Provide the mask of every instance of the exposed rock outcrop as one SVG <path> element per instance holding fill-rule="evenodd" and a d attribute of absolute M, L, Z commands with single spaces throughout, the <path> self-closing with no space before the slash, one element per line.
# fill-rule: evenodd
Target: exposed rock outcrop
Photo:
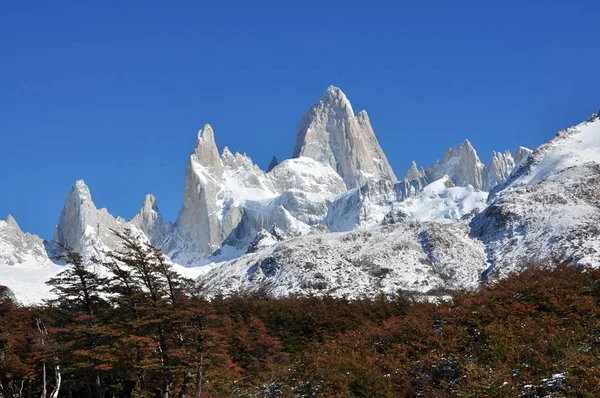
<path fill-rule="evenodd" d="M 163 245 L 165 238 L 166 230 L 164 221 L 157 204 L 156 199 L 153 194 L 148 194 L 145 199 L 142 209 L 140 211 L 130 222 L 143 232 L 152 244 L 159 247 Z"/>
<path fill-rule="evenodd" d="M 356 117 L 350 103 L 343 92 L 339 88 L 330 86 L 322 98 L 305 114 L 298 127 L 295 149 L 293 157 L 309 157 L 321 163 L 330 165 L 343 179 L 348 189 L 361 186 L 370 180 L 388 180 L 394 183 L 397 179 L 387 159 L 376 138 L 366 111 L 361 111 Z"/>

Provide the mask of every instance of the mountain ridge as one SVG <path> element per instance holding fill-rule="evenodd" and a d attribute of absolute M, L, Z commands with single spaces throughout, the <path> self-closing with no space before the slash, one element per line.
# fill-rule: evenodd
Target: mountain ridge
<path fill-rule="evenodd" d="M 594 220 L 600 221 L 600 200 L 596 193 L 600 156 L 600 122 L 597 115 L 585 122 L 558 133 L 556 137 L 533 151 L 522 147 L 514 151 L 493 152 L 488 164 L 483 164 L 469 139 L 450 149 L 433 166 L 421 167 L 413 161 L 402 179 L 396 177 L 375 137 L 366 111 L 355 115 L 349 100 L 339 88 L 330 87 L 319 101 L 306 113 L 299 126 L 294 157 L 280 161 L 274 158 L 266 171 L 258 167 L 247 154 L 233 153 L 225 146 L 219 155 L 216 133 L 208 123 L 199 131 L 186 168 L 184 202 L 175 223 L 164 220 L 155 197 L 148 193 L 138 213 L 127 221 L 95 206 L 88 186 L 80 179 L 69 190 L 55 230 L 54 240 L 82 252 L 87 259 L 121 247 L 111 230 L 129 229 L 163 250 L 174 263 L 192 267 L 189 271 L 205 286 L 207 296 L 237 290 L 251 291 L 266 285 L 272 295 L 299 294 L 358 296 L 382 291 L 392 294 L 398 289 L 415 291 L 426 295 L 432 290 L 472 288 L 490 277 L 501 277 L 518 269 L 517 263 L 569 261 L 575 264 L 599 263 L 597 237 L 600 231 L 593 227 Z M 27 280 L 22 284 L 17 275 L 40 271 L 40 279 L 63 267 L 50 260 L 52 247 L 39 237 L 23 232 L 11 215 L 0 223 L 0 265 L 16 286 L 15 294 L 27 297 Z M 366 154 L 381 161 L 379 167 L 357 161 Z M 551 231 L 556 220 L 562 220 L 556 233 Z M 300 156 L 306 147 L 309 156 Z"/>

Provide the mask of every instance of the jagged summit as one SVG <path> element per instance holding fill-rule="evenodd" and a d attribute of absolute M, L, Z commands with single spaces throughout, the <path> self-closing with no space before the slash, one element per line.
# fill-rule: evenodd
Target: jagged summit
<path fill-rule="evenodd" d="M 151 194 L 147 194 L 145 198 L 143 209 L 144 210 L 153 210 L 157 212 L 158 208 L 155 196 Z"/>
<path fill-rule="evenodd" d="M 331 166 L 342 178 L 349 189 L 360 186 L 371 180 L 388 180 L 394 182 L 398 180 L 376 138 L 366 111 L 361 111 L 356 117 L 349 101 L 343 92 L 338 87 L 330 86 L 322 97 L 304 116 L 299 125 L 293 157 L 309 157 L 321 163 Z"/>
<path fill-rule="evenodd" d="M 520 167 L 532 152 L 530 149 L 523 147 L 519 147 L 519 149 L 513 152 L 510 151 L 500 152 L 493 151 L 489 164 L 486 170 L 484 186 L 484 190 L 489 191 L 508 180 L 512 172 Z"/>
<path fill-rule="evenodd" d="M 74 185 L 71 188 L 69 195 L 73 195 L 83 200 L 86 200 L 91 201 L 91 194 L 89 188 L 83 179 L 81 179 L 76 181 Z"/>
<path fill-rule="evenodd" d="M 166 230 L 165 229 L 165 224 L 162 216 L 159 210 L 156 199 L 153 194 L 147 194 L 141 211 L 129 222 L 139 228 L 146 236 L 152 244 L 159 246 L 161 245 L 164 239 Z"/>
<path fill-rule="evenodd" d="M 493 151 L 488 165 L 484 165 L 479 158 L 475 149 L 469 140 L 465 139 L 460 145 L 447 149 L 442 160 L 437 160 L 434 166 L 424 169 L 417 166 L 414 161 L 404 177 L 409 181 L 419 181 L 422 186 L 439 179 L 445 175 L 449 175 L 455 185 L 462 186 L 471 185 L 476 189 L 488 192 L 508 179 L 512 172 L 520 167 L 532 152 L 529 148 L 521 147 L 514 151 L 497 152 Z"/>
<path fill-rule="evenodd" d="M 279 164 L 278 160 L 276 156 L 273 156 L 273 157 L 267 169 L 267 172 L 269 172 Z"/>
<path fill-rule="evenodd" d="M 451 176 L 455 184 L 461 186 L 471 185 L 476 189 L 483 190 L 484 186 L 484 172 L 485 166 L 480 160 L 474 148 L 469 140 L 465 139 L 459 146 L 447 149 L 443 160 L 436 162 L 435 166 L 426 168 L 427 177 L 431 182 L 439 179 L 446 175 Z"/>
<path fill-rule="evenodd" d="M 352 106 L 350 102 L 344 92 L 339 88 L 332 85 L 329 86 L 321 99 L 324 105 L 330 108 L 335 109 L 341 110 L 348 115 L 355 116 Z"/>
<path fill-rule="evenodd" d="M 10 214 L 9 213 L 5 220 L 8 225 L 14 227 L 19 228 L 20 231 L 20 228 L 15 218 Z"/>
<path fill-rule="evenodd" d="M 10 235 L 13 235 L 13 239 L 22 240 L 25 235 L 18 224 L 15 218 L 10 214 L 9 214 L 5 220 L 6 224 L 5 225 Z"/>
<path fill-rule="evenodd" d="M 593 122 L 600 119 L 600 109 L 597 113 L 593 113 L 588 119 L 587 122 Z"/>
<path fill-rule="evenodd" d="M 221 169 L 220 159 L 214 136 L 214 132 L 212 128 L 209 124 L 205 124 L 205 126 L 199 131 L 192 159 L 201 166 L 212 166 L 218 169 Z"/>
<path fill-rule="evenodd" d="M 101 250 L 108 248 L 117 248 L 116 239 L 111 231 L 120 229 L 122 221 L 116 219 L 104 208 L 98 210 L 94 203 L 89 189 L 83 180 L 78 180 L 71 188 L 67 196 L 54 233 L 54 240 L 79 252 L 86 256 L 99 255 Z"/>
<path fill-rule="evenodd" d="M 420 180 L 425 176 L 425 172 L 423 168 L 418 168 L 416 161 L 413 160 L 410 167 L 406 173 L 404 177 L 404 179 L 409 181 Z"/>
<path fill-rule="evenodd" d="M 154 195 L 147 194 L 137 215 L 128 221 L 97 208 L 83 179 L 75 182 L 68 193 L 55 230 L 55 240 L 87 256 L 101 256 L 109 250 L 120 249 L 122 243 L 110 230 L 132 229 L 139 236 L 160 247 L 173 262 L 191 267 L 213 263 L 203 282 L 213 290 L 252 289 L 264 282 L 280 296 L 300 292 L 359 295 L 382 291 L 396 292 L 398 288 L 427 292 L 430 288 L 477 286 L 482 272 L 492 266 L 509 270 L 516 264 L 533 259 L 540 263 L 564 259 L 582 264 L 600 264 L 598 185 L 600 121 L 594 120 L 560 132 L 555 139 L 532 152 L 522 146 L 515 151 L 493 152 L 488 166 L 483 164 L 469 139 L 448 150 L 434 166 L 425 169 L 413 161 L 401 182 L 397 180 L 376 138 L 365 110 L 356 114 L 344 93 L 333 85 L 306 114 L 299 125 L 294 157 L 279 163 L 274 156 L 266 172 L 259 168 L 250 157 L 225 147 L 219 156 L 213 129 L 208 123 L 199 131 L 186 168 L 184 202 L 176 222 L 165 224 Z M 59 273 L 49 259 L 52 248 L 38 237 L 22 232 L 12 215 L 0 224 L 0 276 L 8 282 L 6 267 L 11 266 L 18 283 L 18 267 L 24 264 Z M 41 272 L 40 286 L 49 274 Z M 26 288 L 14 292 L 26 295 Z"/>

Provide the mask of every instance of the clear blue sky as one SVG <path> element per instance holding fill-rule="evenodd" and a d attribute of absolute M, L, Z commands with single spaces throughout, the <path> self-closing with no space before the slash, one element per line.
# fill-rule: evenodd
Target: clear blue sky
<path fill-rule="evenodd" d="M 98 207 L 107 207 L 112 214 L 130 218 L 141 208 L 145 193 L 154 193 L 166 220 L 175 220 L 183 199 L 184 170 L 198 131 L 207 121 L 214 127 L 218 146 L 247 153 L 264 169 L 274 154 L 281 160 L 292 156 L 297 122 L 331 84 L 342 87 L 356 110 L 367 109 L 378 138 L 398 176 L 403 176 L 412 159 L 423 165 L 433 164 L 446 148 L 469 138 L 486 163 L 492 150 L 516 149 L 520 145 L 534 147 L 550 139 L 558 129 L 577 123 L 600 108 L 600 61 L 598 20 L 600 1 L 543 1 L 451 1 L 369 2 L 286 1 L 142 2 L 4 2 L 0 16 L 0 218 L 12 213 L 23 229 L 50 239 L 68 190 L 77 178 L 86 180 Z"/>

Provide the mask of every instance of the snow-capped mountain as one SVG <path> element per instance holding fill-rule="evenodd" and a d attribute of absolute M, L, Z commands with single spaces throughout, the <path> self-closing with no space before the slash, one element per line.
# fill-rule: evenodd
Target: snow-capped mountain
<path fill-rule="evenodd" d="M 356 117 L 349 101 L 345 95 L 339 88 L 330 86 L 323 97 L 305 115 L 299 125 L 293 157 L 309 157 L 321 163 L 330 165 L 342 178 L 349 189 L 361 186 L 370 180 L 387 180 L 395 182 L 396 177 L 389 163 L 374 134 L 367 112 L 363 110 Z"/>
<path fill-rule="evenodd" d="M 140 212 L 129 222 L 122 218 L 112 216 L 106 208 L 98 209 L 94 203 L 89 189 L 83 180 L 78 180 L 68 193 L 55 230 L 53 240 L 78 252 L 89 258 L 93 256 L 102 258 L 105 251 L 120 249 L 120 241 L 111 230 L 122 231 L 126 228 L 131 229 L 150 242 L 162 242 L 164 238 L 164 225 L 153 195 L 148 195 Z"/>
<path fill-rule="evenodd" d="M 142 208 L 136 216 L 130 220 L 130 224 L 136 227 L 145 234 L 148 239 L 153 245 L 160 246 L 165 243 L 167 233 L 164 221 L 157 204 L 156 199 L 153 194 L 148 194 L 146 197 Z"/>
<path fill-rule="evenodd" d="M 121 248 L 111 230 L 133 229 L 142 239 L 161 247 L 174 263 L 193 268 L 179 270 L 199 277 L 207 295 L 265 288 L 276 296 L 299 293 L 325 294 L 353 297 L 400 290 L 429 294 L 440 293 L 446 289 L 473 288 L 491 275 L 503 275 L 522 266 L 554 263 L 565 260 L 575 264 L 600 264 L 600 196 L 600 122 L 597 116 L 560 134 L 534 151 L 522 147 L 515 151 L 493 152 L 489 164 L 485 166 L 468 140 L 446 151 L 444 158 L 426 169 L 413 162 L 402 180 L 397 179 L 375 137 L 366 112 L 355 115 L 348 98 L 337 88 L 331 86 L 300 122 L 293 157 L 280 162 L 274 157 L 266 171 L 261 170 L 247 154 L 231 153 L 226 146 L 219 155 L 215 133 L 209 124 L 199 131 L 185 173 L 184 202 L 176 222 L 164 222 L 154 195 L 147 195 L 139 213 L 128 221 L 95 206 L 89 189 L 81 179 L 69 190 L 55 230 L 54 240 L 88 256 L 103 256 L 105 251 Z M 11 216 L 0 222 L 0 285 L 7 285 L 23 302 L 36 302 L 50 293 L 43 282 L 63 268 L 51 260 L 54 247 L 40 238 L 23 232 Z"/>
<path fill-rule="evenodd" d="M 62 270 L 62 267 L 51 261 L 48 254 L 49 244 L 36 235 L 23 232 L 13 217 L 9 215 L 6 220 L 0 220 L 0 284 L 9 287 L 19 301 L 26 303 L 39 302 L 50 294 L 50 289 L 44 282 Z"/>
<path fill-rule="evenodd" d="M 12 215 L 8 215 L 7 220 L 0 220 L 0 261 L 2 264 L 11 265 L 21 264 L 30 260 L 38 261 L 46 256 L 46 250 L 45 243 L 41 238 L 36 235 L 23 232 Z"/>
<path fill-rule="evenodd" d="M 521 147 L 513 152 L 509 151 L 499 152 L 493 151 L 490 161 L 487 166 L 482 163 L 476 151 L 469 140 L 466 140 L 458 146 L 447 149 L 444 158 L 436 161 L 435 165 L 420 169 L 414 161 L 405 175 L 405 179 L 418 181 L 423 186 L 441 178 L 445 175 L 449 175 L 456 186 L 472 186 L 476 189 L 488 192 L 496 186 L 505 182 L 513 171 L 525 161 L 531 152 L 528 148 Z"/>
<path fill-rule="evenodd" d="M 527 266 L 545 266 L 562 261 L 583 265 L 600 265 L 600 118 L 596 115 L 588 121 L 568 129 L 560 131 L 554 139 L 536 149 L 505 183 L 495 188 L 490 195 L 488 208 L 472 220 L 472 237 L 485 243 L 488 257 L 496 274 L 503 275 Z"/>
<path fill-rule="evenodd" d="M 346 188 L 342 178 L 330 166 L 306 157 L 286 160 L 276 165 L 268 172 L 262 171 L 247 155 L 233 154 L 226 148 L 219 157 L 212 127 L 207 125 L 199 132 L 195 150 L 190 158 L 186 172 L 184 203 L 174 228 L 175 241 L 180 241 L 169 252 L 174 260 L 186 264 L 207 259 L 224 245 L 239 249 L 247 244 L 260 229 L 267 229 L 275 225 L 293 234 L 307 233 L 311 226 L 322 221 L 327 213 L 326 199 L 330 196 L 345 192 Z"/>

